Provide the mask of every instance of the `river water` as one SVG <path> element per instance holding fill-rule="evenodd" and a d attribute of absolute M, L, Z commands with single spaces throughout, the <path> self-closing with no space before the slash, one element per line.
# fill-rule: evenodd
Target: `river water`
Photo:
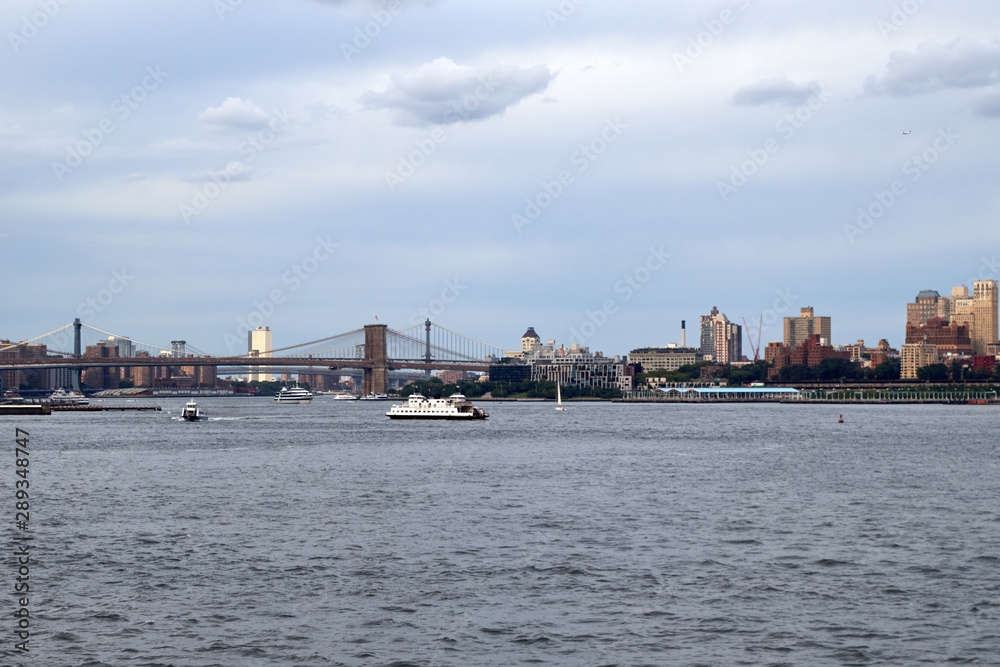
<path fill-rule="evenodd" d="M 1000 411 L 988 406 L 671 405 L 574 403 L 562 414 L 549 403 L 480 403 L 492 416 L 478 423 L 395 422 L 385 418 L 386 402 L 346 402 L 320 396 L 309 405 L 281 405 L 259 398 L 202 399 L 210 420 L 191 424 L 177 419 L 185 399 L 152 400 L 163 412 L 56 413 L 48 417 L 0 419 L 8 438 L 8 545 L 14 536 L 14 426 L 29 430 L 32 553 L 30 654 L 13 651 L 15 618 L 2 614 L 0 664 L 59 666 L 486 665 L 837 665 L 1000 664 L 1000 482 L 997 429 Z M 5 588 L 13 590 L 16 564 L 4 558 Z"/>

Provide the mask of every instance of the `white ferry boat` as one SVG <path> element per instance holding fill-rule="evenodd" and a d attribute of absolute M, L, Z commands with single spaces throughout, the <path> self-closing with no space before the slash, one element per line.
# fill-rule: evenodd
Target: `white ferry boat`
<path fill-rule="evenodd" d="M 60 387 L 49 396 L 49 403 L 52 405 L 78 405 L 82 406 L 89 405 L 89 400 L 82 393 L 73 391 L 68 392 Z"/>
<path fill-rule="evenodd" d="M 202 414 L 198 405 L 194 400 L 189 400 L 180 414 L 183 420 L 190 421 L 198 421 L 205 418 Z"/>
<path fill-rule="evenodd" d="M 334 395 L 334 400 L 358 400 L 358 396 L 348 393 L 339 393 Z"/>
<path fill-rule="evenodd" d="M 393 405 L 386 414 L 390 419 L 440 419 L 463 420 L 486 419 L 488 414 L 468 401 L 464 395 L 456 393 L 446 398 L 427 398 L 419 394 L 412 394 L 406 403 Z"/>
<path fill-rule="evenodd" d="M 308 403 L 313 399 L 313 394 L 306 389 L 298 388 L 293 388 L 283 387 L 278 394 L 274 397 L 275 402 L 282 403 Z"/>
<path fill-rule="evenodd" d="M 361 397 L 360 400 L 387 400 L 388 398 L 387 394 L 379 394 L 371 393 Z"/>

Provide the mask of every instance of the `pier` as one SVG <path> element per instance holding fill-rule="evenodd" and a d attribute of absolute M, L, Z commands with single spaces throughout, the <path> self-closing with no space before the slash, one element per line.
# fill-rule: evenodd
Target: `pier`
<path fill-rule="evenodd" d="M 789 387 L 700 387 L 673 387 L 668 389 L 635 391 L 616 401 L 639 403 L 749 403 L 816 404 L 938 404 L 965 405 L 1000 405 L 1000 398 L 995 390 L 973 389 L 966 391 L 948 389 L 915 387 L 897 388 L 830 388 L 801 390 Z"/>
<path fill-rule="evenodd" d="M 52 411 L 82 412 L 93 411 L 161 411 L 161 406 L 124 406 L 102 405 L 54 405 L 50 407 Z"/>

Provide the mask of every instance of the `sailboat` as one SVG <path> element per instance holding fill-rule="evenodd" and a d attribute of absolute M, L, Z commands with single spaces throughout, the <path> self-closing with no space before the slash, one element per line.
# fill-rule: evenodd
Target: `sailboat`
<path fill-rule="evenodd" d="M 566 411 L 566 408 L 562 405 L 561 392 L 561 385 L 557 382 L 557 405 L 555 408 L 556 411 Z"/>

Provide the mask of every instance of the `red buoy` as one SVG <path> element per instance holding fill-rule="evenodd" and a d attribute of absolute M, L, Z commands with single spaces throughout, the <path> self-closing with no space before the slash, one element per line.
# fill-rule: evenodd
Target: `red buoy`
<path fill-rule="evenodd" d="M 839 417 L 838 423 L 843 423 L 843 416 L 842 413 Z"/>

